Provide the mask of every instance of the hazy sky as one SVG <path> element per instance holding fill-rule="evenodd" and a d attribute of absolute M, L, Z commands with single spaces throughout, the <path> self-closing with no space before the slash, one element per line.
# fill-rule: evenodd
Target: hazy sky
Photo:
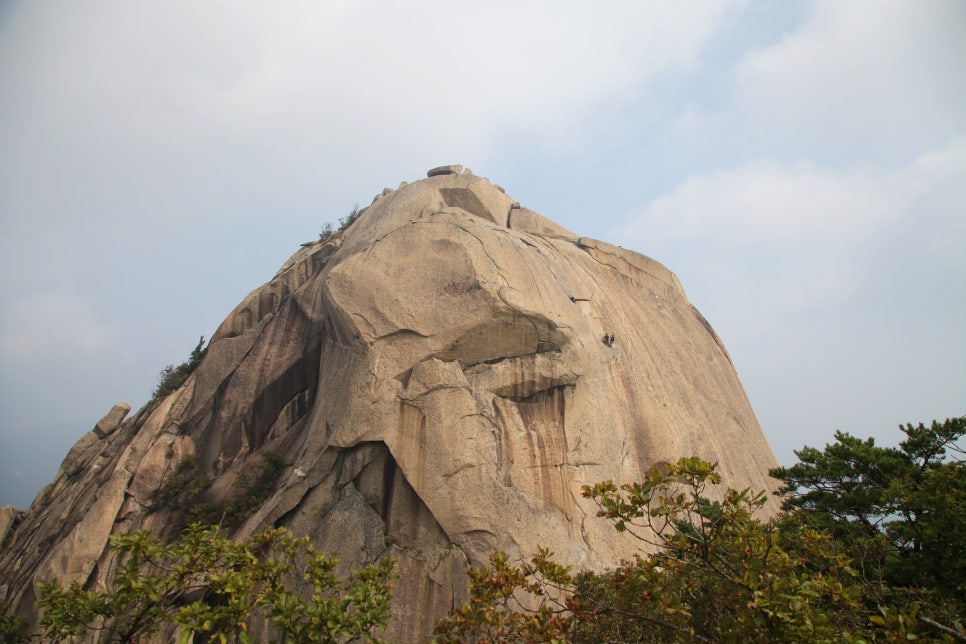
<path fill-rule="evenodd" d="M 895 443 L 898 424 L 966 414 L 966 3 L 959 0 L 620 2 L 429 2 L 129 0 L 8 0 L 0 7 L 0 501 L 25 507 L 54 473 L 71 445 L 117 402 L 144 405 L 163 366 L 184 360 L 202 334 L 208 336 L 246 293 L 268 280 L 298 246 L 388 186 L 421 178 L 433 166 L 458 162 L 504 186 L 513 198 L 576 232 L 637 250 L 668 265 L 724 340 L 778 460 L 793 463 L 793 448 L 825 445 L 837 428 Z"/>

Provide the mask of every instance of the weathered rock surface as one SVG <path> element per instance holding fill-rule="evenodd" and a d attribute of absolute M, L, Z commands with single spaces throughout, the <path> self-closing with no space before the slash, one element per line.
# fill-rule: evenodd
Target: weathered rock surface
<path fill-rule="evenodd" d="M 435 620 L 464 599 L 466 565 L 481 563 L 497 547 L 520 559 L 546 545 L 569 564 L 603 569 L 631 555 L 638 544 L 621 541 L 580 494 L 580 486 L 611 478 L 619 483 L 640 479 L 653 464 L 695 454 L 719 462 L 731 487 L 773 488 L 766 471 L 776 464 L 720 339 L 687 299 L 674 273 L 641 254 L 576 235 L 518 204 L 487 180 L 450 165 L 430 171 L 429 178 L 383 192 L 345 233 L 299 249 L 272 280 L 246 297 L 217 330 L 200 365 L 180 389 L 123 420 L 130 408 L 118 405 L 71 450 L 57 475 L 7 536 L 0 559 L 0 598 L 31 618 L 35 583 L 55 578 L 99 587 L 113 568 L 106 541 L 111 533 L 143 528 L 169 533 L 179 508 L 151 509 L 161 489 L 188 463 L 213 481 L 203 500 L 215 504 L 228 502 L 267 452 L 279 455 L 285 466 L 276 487 L 237 530 L 239 537 L 275 525 L 285 525 L 341 557 L 345 569 L 391 555 L 400 563 L 388 639 L 399 643 L 425 640 Z"/>

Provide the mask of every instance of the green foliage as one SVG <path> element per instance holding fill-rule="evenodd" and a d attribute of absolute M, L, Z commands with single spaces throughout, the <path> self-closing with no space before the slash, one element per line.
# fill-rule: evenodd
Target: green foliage
<path fill-rule="evenodd" d="M 294 642 L 337 642 L 347 638 L 378 642 L 371 632 L 386 625 L 395 563 L 390 560 L 354 571 L 351 579 L 343 585 L 332 573 L 336 560 L 313 549 L 306 538 L 296 538 L 284 529 L 271 530 L 241 542 L 233 542 L 217 528 L 193 524 L 175 543 L 165 544 L 145 531 L 112 536 L 111 546 L 120 561 L 105 592 L 96 592 L 74 583 L 63 589 L 56 582 L 40 585 L 38 605 L 42 613 L 40 622 L 50 638 L 62 639 L 103 631 L 111 641 L 130 641 L 153 636 L 167 623 L 180 626 L 182 642 L 192 641 L 193 634 L 203 635 L 207 641 L 249 641 L 246 631 L 250 618 L 258 610 Z M 308 601 L 285 583 L 297 571 L 313 590 Z"/>
<path fill-rule="evenodd" d="M 210 525 L 218 523 L 223 511 L 214 504 L 204 501 L 203 496 L 212 484 L 211 479 L 200 474 L 196 455 L 190 454 L 183 459 L 172 474 L 156 492 L 152 500 L 150 511 L 171 510 L 176 512 L 178 517 L 175 523 L 175 529 L 180 529 L 191 523 Z"/>
<path fill-rule="evenodd" d="M 163 398 L 178 389 L 187 379 L 200 363 L 208 349 L 202 349 L 205 339 L 202 335 L 198 344 L 192 351 L 188 360 L 178 365 L 169 365 L 162 370 L 159 375 L 159 382 L 152 395 L 152 400 Z"/>
<path fill-rule="evenodd" d="M 333 573 L 337 560 L 308 547 L 309 557 L 303 576 L 313 589 L 311 602 L 304 602 L 299 594 L 280 586 L 270 588 L 271 601 L 267 616 L 284 632 L 291 636 L 295 642 L 322 642 L 372 640 L 369 634 L 375 624 L 384 626 L 391 597 L 391 589 L 387 581 L 394 577 L 394 561 L 387 559 L 376 565 L 357 570 L 353 579 L 342 587 Z M 333 594 L 332 589 L 340 589 L 338 594 Z"/>
<path fill-rule="evenodd" d="M 13 613 L 9 606 L 0 603 L 0 641 L 9 644 L 20 644 L 29 642 L 29 631 L 27 622 Z"/>
<path fill-rule="evenodd" d="M 512 565 L 503 553 L 494 553 L 488 565 L 471 570 L 471 600 L 436 625 L 439 642 L 768 642 L 965 641 L 963 587 L 966 582 L 966 476 L 957 441 L 966 433 L 966 417 L 901 428 L 907 437 L 898 448 L 884 448 L 841 432 L 823 452 L 809 447 L 799 452 L 800 464 L 771 472 L 783 481 L 785 513 L 765 523 L 754 516 L 765 502 L 765 494 L 729 489 L 714 502 L 706 492 L 721 481 L 716 465 L 693 457 L 651 470 L 645 481 L 619 487 L 608 481 L 584 488 L 584 496 L 598 504 L 597 516 L 610 521 L 618 533 L 640 540 L 643 552 L 609 573 L 573 572 L 554 563 L 550 552 L 542 551 L 527 564 Z"/>
<path fill-rule="evenodd" d="M 349 228 L 361 215 L 365 211 L 365 207 L 361 209 L 357 203 L 345 218 L 339 218 L 339 225 L 338 230 L 334 229 L 334 225 L 330 222 L 326 222 L 321 233 L 318 238 L 323 242 L 329 239 L 338 232 L 343 232 Z"/>
<path fill-rule="evenodd" d="M 618 530 L 626 531 L 656 550 L 654 555 L 617 569 L 614 580 L 621 587 L 630 584 L 647 590 L 646 601 L 631 601 L 621 610 L 650 620 L 678 638 L 750 641 L 800 641 L 806 639 L 841 639 L 860 625 L 852 622 L 860 594 L 851 569 L 828 536 L 814 530 L 783 531 L 777 522 L 761 522 L 753 515 L 765 502 L 765 494 L 728 489 L 721 504 L 705 497 L 707 486 L 721 483 L 715 466 L 697 458 L 682 458 L 675 464 L 651 470 L 646 482 L 624 486 L 619 490 L 609 481 L 584 490 L 599 506 L 598 516 L 614 521 Z"/>
<path fill-rule="evenodd" d="M 361 215 L 366 210 L 360 208 L 357 203 L 346 217 L 338 219 L 340 225 L 339 230 L 340 232 L 344 231 L 350 227 Z"/>
<path fill-rule="evenodd" d="M 175 471 L 155 494 L 150 508 L 154 511 L 164 509 L 176 511 L 179 517 L 178 527 L 191 523 L 210 525 L 218 524 L 227 529 L 235 528 L 249 518 L 274 491 L 276 484 L 286 465 L 282 457 L 271 451 L 261 453 L 261 464 L 256 468 L 241 474 L 238 492 L 233 500 L 227 503 L 216 504 L 205 500 L 204 495 L 213 482 L 200 472 L 196 456 L 192 454 L 181 461 Z"/>
<path fill-rule="evenodd" d="M 515 566 L 510 563 L 506 553 L 498 551 L 491 555 L 489 564 L 481 568 L 471 567 L 469 572 L 472 600 L 459 608 L 448 618 L 437 623 L 435 641 L 449 643 L 475 641 L 484 644 L 490 642 L 563 642 L 575 619 L 568 599 L 551 584 L 556 584 L 560 589 L 569 587 L 572 581 L 570 570 L 553 563 L 551 552 L 542 549 L 530 564 Z M 528 606 L 527 610 L 520 610 L 520 591 L 529 595 L 525 600 Z"/>
<path fill-rule="evenodd" d="M 639 556 L 609 574 L 574 573 L 554 563 L 549 552 L 541 551 L 529 564 L 510 566 L 504 553 L 496 553 L 487 566 L 471 572 L 471 600 L 436 626 L 440 642 L 517 642 L 806 641 L 851 641 L 863 627 L 855 575 L 828 535 L 807 528 L 783 534 L 775 522 L 761 523 L 753 514 L 766 500 L 762 493 L 728 490 L 720 503 L 705 497 L 707 487 L 721 482 L 716 466 L 697 458 L 682 458 L 675 464 L 652 469 L 645 482 L 617 487 L 610 481 L 584 488 L 584 496 L 593 499 L 599 507 L 598 516 L 613 522 L 617 531 L 640 540 L 655 554 Z"/>
<path fill-rule="evenodd" d="M 783 481 L 784 504 L 788 510 L 799 510 L 802 521 L 830 530 L 848 550 L 857 569 L 879 601 L 888 601 L 891 589 L 899 588 L 955 602 L 961 612 L 966 606 L 966 465 L 957 442 L 966 432 L 966 416 L 925 425 L 899 427 L 906 436 L 898 448 L 877 446 L 872 439 L 862 440 L 837 431 L 835 442 L 821 451 L 808 446 L 797 452 L 800 462 L 791 467 L 772 470 L 772 475 Z"/>
<path fill-rule="evenodd" d="M 255 470 L 246 472 L 242 477 L 241 486 L 241 492 L 236 499 L 226 510 L 226 515 L 231 518 L 232 523 L 239 524 L 250 516 L 268 499 L 275 490 L 275 486 L 286 465 L 282 457 L 275 452 L 267 451 L 261 454 L 261 464 Z"/>

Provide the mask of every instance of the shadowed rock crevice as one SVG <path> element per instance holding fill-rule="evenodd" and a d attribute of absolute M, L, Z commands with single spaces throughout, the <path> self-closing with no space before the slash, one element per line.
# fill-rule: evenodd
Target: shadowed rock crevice
<path fill-rule="evenodd" d="M 407 479 L 387 446 L 380 442 L 362 444 L 340 452 L 320 486 L 331 487 L 326 495 L 327 501 L 319 508 L 319 496 L 314 491 L 301 503 L 315 508 L 317 526 L 312 532 L 325 535 L 320 545 L 337 553 L 346 569 L 388 556 L 395 558 L 402 576 L 394 585 L 394 592 L 407 596 L 407 602 L 394 612 L 390 628 L 398 636 L 394 641 L 420 641 L 432 628 L 436 615 L 448 611 L 466 599 L 466 593 L 460 584 L 466 572 L 466 561 L 461 550 L 454 545 Z M 360 521 L 358 515 L 369 517 Z"/>
<path fill-rule="evenodd" d="M 524 405 L 532 405 L 541 404 L 551 399 L 558 400 L 562 405 L 563 396 L 568 388 L 572 388 L 575 385 L 562 385 L 540 390 L 523 397 L 509 396 L 503 396 L 514 402 Z M 562 407 L 560 410 L 562 419 Z"/>
<path fill-rule="evenodd" d="M 467 379 L 475 390 L 484 390 L 500 397 L 517 400 L 522 400 L 553 388 L 574 385 L 579 378 L 559 357 L 559 352 L 531 354 L 472 366 L 464 370 Z"/>
<path fill-rule="evenodd" d="M 479 217 L 493 221 L 493 215 L 488 211 L 486 207 L 472 191 L 466 188 L 441 188 L 440 191 L 443 197 L 446 206 L 459 208 Z"/>
<path fill-rule="evenodd" d="M 246 430 L 248 435 L 248 444 L 252 450 L 258 450 L 269 435 L 269 431 L 277 422 L 286 410 L 282 431 L 304 417 L 311 408 L 313 398 L 318 382 L 321 347 L 315 347 L 294 363 L 276 379 L 266 386 L 252 402 L 251 421 Z"/>

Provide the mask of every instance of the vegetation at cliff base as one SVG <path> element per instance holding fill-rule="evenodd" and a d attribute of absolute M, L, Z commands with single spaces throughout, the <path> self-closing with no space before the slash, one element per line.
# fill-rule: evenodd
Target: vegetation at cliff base
<path fill-rule="evenodd" d="M 355 570 L 349 580 L 342 583 L 333 573 L 338 560 L 311 547 L 307 537 L 297 538 L 284 529 L 274 529 L 235 543 L 216 527 L 194 524 L 176 541 L 166 545 L 146 531 L 112 536 L 111 547 L 119 561 L 104 592 L 87 589 L 77 582 L 61 588 L 56 581 L 39 586 L 40 621 L 48 638 L 60 640 L 96 634 L 110 641 L 136 641 L 156 635 L 166 624 L 179 627 L 182 642 L 191 642 L 196 634 L 206 641 L 251 642 L 247 624 L 256 613 L 274 625 L 289 642 L 379 641 L 373 632 L 386 626 L 395 563 L 390 559 Z M 290 585 L 297 576 L 312 590 L 304 595 Z"/>
<path fill-rule="evenodd" d="M 550 551 L 540 551 L 531 562 L 513 567 L 502 552 L 494 554 L 488 565 L 471 573 L 471 600 L 438 625 L 437 634 L 440 642 L 637 642 L 770 641 L 779 642 L 832 639 L 844 629 L 851 631 L 860 593 L 845 557 L 837 552 L 829 538 L 810 529 L 783 534 L 777 526 L 754 519 L 754 513 L 765 501 L 764 494 L 729 490 L 722 503 L 708 500 L 705 489 L 720 482 L 717 466 L 697 458 L 681 458 L 677 463 L 654 468 L 644 482 L 617 487 L 609 481 L 584 488 L 584 496 L 597 502 L 598 516 L 611 521 L 618 532 L 657 549 L 655 555 L 642 554 L 607 574 L 576 573 L 553 562 Z M 536 606 L 531 610 L 519 610 L 520 605 Z"/>
<path fill-rule="evenodd" d="M 901 428 L 906 437 L 897 447 L 885 447 L 840 432 L 825 449 L 802 448 L 797 465 L 771 471 L 782 483 L 783 512 L 766 520 L 758 517 L 767 500 L 765 492 L 716 488 L 723 483 L 717 465 L 692 456 L 653 468 L 641 482 L 617 486 L 611 480 L 583 487 L 583 496 L 596 504 L 598 517 L 611 523 L 618 536 L 640 544 L 638 556 L 605 573 L 573 570 L 557 563 L 551 550 L 542 549 L 527 563 L 513 563 L 504 552 L 494 552 L 486 565 L 469 569 L 471 599 L 436 624 L 435 641 L 443 643 L 806 642 L 965 642 L 966 470 L 959 441 L 966 432 L 965 417 Z M 333 574 L 336 561 L 280 528 L 234 543 L 216 527 L 193 524 L 173 543 L 165 544 L 145 531 L 111 537 L 117 563 L 104 592 L 52 583 L 38 587 L 40 622 L 49 638 L 64 639 L 105 631 L 113 642 L 157 635 L 165 625 L 178 627 L 183 640 L 252 642 L 248 627 L 254 617 L 272 624 L 288 642 L 376 641 L 374 631 L 387 623 L 394 563 L 390 560 L 358 570 L 344 583 Z M 247 480 L 258 490 L 280 465 L 269 461 Z M 22 625 L 3 618 L 0 627 L 15 635 Z M 288 585 L 301 578 L 301 589 Z"/>
<path fill-rule="evenodd" d="M 436 625 L 438 643 L 619 642 L 779 642 L 966 641 L 963 567 L 966 562 L 966 471 L 957 442 L 966 430 L 966 417 L 902 428 L 907 437 L 898 448 L 882 448 L 842 433 L 823 452 L 809 447 L 797 452 L 801 463 L 771 472 L 783 482 L 784 512 L 767 521 L 755 517 L 766 500 L 765 493 L 730 489 L 716 496 L 707 493 L 722 482 L 716 465 L 694 457 L 652 469 L 644 482 L 619 486 L 609 481 L 584 487 L 583 495 L 597 503 L 597 516 L 611 522 L 618 533 L 641 543 L 641 553 L 609 573 L 576 572 L 555 562 L 550 550 L 540 550 L 529 563 L 513 564 L 504 552 L 495 552 L 486 566 L 470 569 L 470 600 Z"/>

